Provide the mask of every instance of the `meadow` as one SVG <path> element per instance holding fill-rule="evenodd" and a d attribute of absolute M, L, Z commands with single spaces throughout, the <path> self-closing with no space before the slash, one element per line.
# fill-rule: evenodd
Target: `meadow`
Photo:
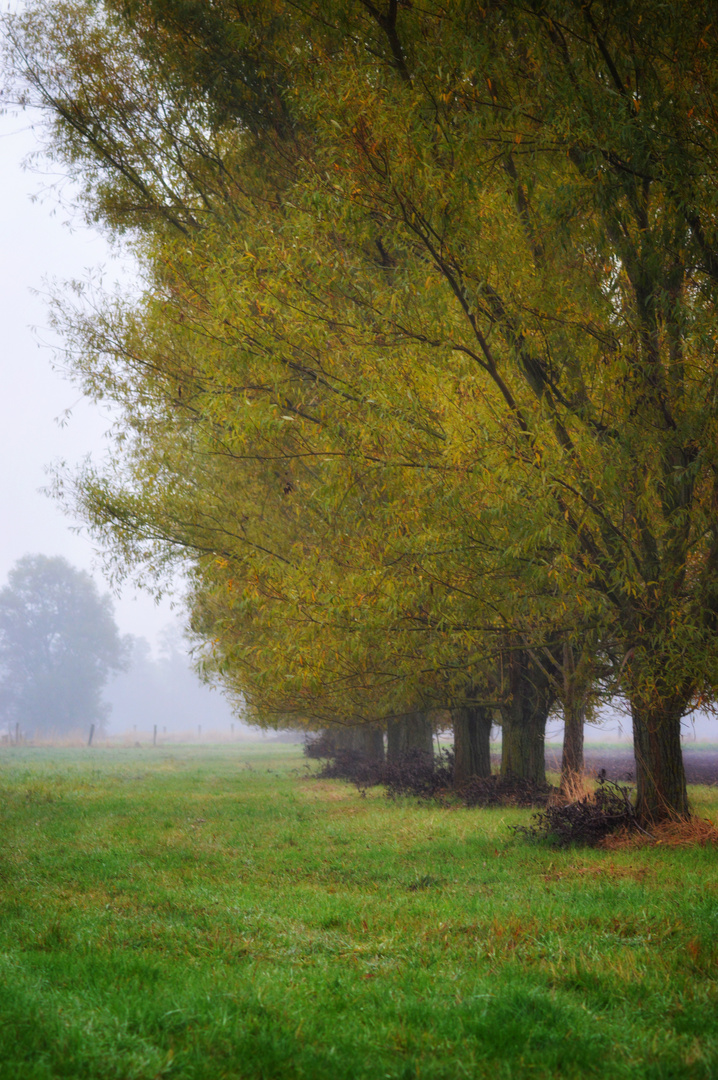
<path fill-rule="evenodd" d="M 257 743 L 200 747 L 91 748 L 5 747 L 0 753 L 0 1077 L 28 1079 L 149 1080 L 158 1077 L 339 1080 L 549 1077 L 714 1078 L 718 1073 L 718 853 L 715 848 L 653 845 L 615 850 L 555 849 L 528 843 L 509 829 L 530 819 L 529 810 L 448 809 L 401 800 L 308 776 L 300 747 Z M 693 806 L 703 815 L 718 820 L 718 788 L 693 787 Z"/>

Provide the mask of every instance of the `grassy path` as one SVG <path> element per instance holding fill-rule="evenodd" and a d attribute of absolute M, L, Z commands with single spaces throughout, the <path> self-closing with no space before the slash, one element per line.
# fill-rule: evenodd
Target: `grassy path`
<path fill-rule="evenodd" d="M 89 750 L 4 749 L 0 759 L 0 1078 L 128 1080 L 160 1077 L 337 1080 L 485 1077 L 715 1078 L 718 1074 L 718 853 L 713 848 L 554 852 L 515 841 L 506 826 L 527 820 L 527 811 L 445 810 L 386 800 L 378 791 L 364 798 L 340 783 L 307 780 L 299 751 L 292 746 Z M 718 817 L 718 789 L 694 788 L 694 801 L 702 814 Z"/>

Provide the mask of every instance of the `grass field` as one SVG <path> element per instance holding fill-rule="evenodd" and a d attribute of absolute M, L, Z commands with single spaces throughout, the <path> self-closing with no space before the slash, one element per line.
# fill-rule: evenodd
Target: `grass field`
<path fill-rule="evenodd" d="M 718 853 L 715 848 L 553 851 L 514 839 L 508 826 L 528 821 L 528 811 L 445 810 L 408 801 L 390 802 L 377 790 L 364 798 L 345 784 L 309 779 L 298 747 L 247 745 L 142 749 L 5 748 L 0 756 L 0 1077 L 4 1078 L 208 1078 L 332 1078 L 590 1077 L 715 1078 L 718 1074 Z M 718 789 L 693 788 L 694 806 L 707 817 L 718 818 Z"/>

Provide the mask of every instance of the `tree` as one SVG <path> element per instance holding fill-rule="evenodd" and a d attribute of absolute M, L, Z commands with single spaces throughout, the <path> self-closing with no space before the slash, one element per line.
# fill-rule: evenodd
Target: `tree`
<path fill-rule="evenodd" d="M 8 574 L 8 583 L 0 591 L 0 715 L 5 725 L 19 723 L 24 733 L 63 734 L 105 723 L 107 711 L 101 693 L 110 672 L 122 670 L 125 662 L 124 649 L 114 620 L 109 595 L 101 596 L 88 573 L 73 568 L 64 558 L 38 555 L 22 557 Z"/>
<path fill-rule="evenodd" d="M 243 605 L 258 631 L 279 625 L 286 604 L 294 637 L 331 625 L 334 644 L 361 596 L 377 601 L 361 611 L 367 630 L 348 635 L 365 659 L 388 624 L 402 673 L 428 670 L 475 686 L 474 656 L 488 657 L 492 633 L 515 643 L 505 675 L 511 714 L 522 726 L 533 697 L 518 659 L 563 640 L 580 648 L 584 625 L 618 663 L 633 715 L 640 814 L 648 818 L 688 812 L 679 720 L 694 699 L 718 685 L 715 385 L 718 376 L 713 314 L 718 273 L 715 97 L 718 47 L 711 5 L 545 3 L 378 5 L 369 2 L 273 4 L 270 19 L 250 6 L 186 4 L 157 3 L 40 6 L 14 30 L 24 76 L 54 117 L 56 151 L 83 178 L 89 211 L 114 229 L 140 230 L 152 290 L 133 337 L 81 347 L 78 371 L 87 389 L 126 403 L 138 453 L 119 486 L 86 485 L 84 509 L 125 544 L 133 520 L 141 536 L 196 552 L 200 589 L 223 590 L 211 559 L 227 563 L 220 611 Z M 209 455 L 251 481 L 251 522 L 240 538 L 225 516 L 207 503 L 170 450 L 169 432 L 180 433 L 198 478 Z M 222 644 L 229 667 L 271 671 L 279 637 L 230 633 Z M 291 540 L 278 544 L 279 487 L 268 461 L 281 462 L 281 491 L 297 509 Z M 149 472 L 165 494 L 157 511 L 135 494 Z M 309 690 L 326 680 L 326 648 L 317 651 Z M 339 559 L 328 538 L 353 544 L 351 561 Z M 307 653 L 299 646 L 288 679 L 297 678 Z M 203 514 L 203 528 L 192 530 L 192 505 Z"/>

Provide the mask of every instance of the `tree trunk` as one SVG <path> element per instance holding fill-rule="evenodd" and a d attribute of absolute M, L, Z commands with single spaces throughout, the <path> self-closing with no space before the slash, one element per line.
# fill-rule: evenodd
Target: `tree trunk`
<path fill-rule="evenodd" d="M 366 724 L 353 728 L 353 747 L 371 760 L 383 762 L 385 759 L 384 736 L 382 729 L 375 724 Z"/>
<path fill-rule="evenodd" d="M 321 736 L 322 743 L 326 746 L 328 753 L 339 749 L 345 749 L 349 746 L 350 729 L 338 725 L 324 729 Z"/>
<path fill-rule="evenodd" d="M 637 812 L 640 820 L 646 823 L 688 817 L 690 813 L 680 737 L 681 719 L 684 710 L 678 705 L 655 704 L 633 699 L 631 703 L 637 786 Z"/>
<path fill-rule="evenodd" d="M 381 728 L 373 724 L 363 724 L 354 726 L 344 726 L 338 725 L 325 731 L 323 740 L 329 748 L 338 751 L 355 751 L 372 760 L 384 761 L 384 737 Z"/>
<path fill-rule="evenodd" d="M 545 729 L 548 712 L 523 714 L 517 717 L 512 709 L 510 716 L 504 715 L 502 730 L 502 745 L 501 778 L 515 780 L 527 781 L 538 786 L 544 786 L 546 782 L 544 752 L 545 754 Z"/>
<path fill-rule="evenodd" d="M 454 741 L 454 786 L 459 787 L 473 777 L 487 777 L 491 775 L 490 745 L 490 734 L 492 723 L 491 710 L 475 705 L 453 709 L 452 714 Z"/>
<path fill-rule="evenodd" d="M 553 697 L 548 679 L 538 666 L 530 662 L 529 657 L 522 651 L 511 652 L 509 660 L 510 700 L 502 706 L 502 746 L 501 779 L 525 781 L 540 786 L 545 786 L 545 728 Z"/>
<path fill-rule="evenodd" d="M 569 703 L 565 701 L 563 710 L 564 724 L 564 732 L 561 771 L 561 787 L 562 791 L 570 782 L 571 778 L 584 772 L 584 735 L 585 705 L 583 701 L 574 700 Z"/>
<path fill-rule="evenodd" d="M 387 761 L 392 763 L 398 760 L 405 751 L 404 729 L 401 719 L 389 719 L 387 722 Z"/>
<path fill-rule="evenodd" d="M 562 791 L 570 790 L 572 778 L 584 772 L 584 726 L 586 706 L 585 689 L 578 681 L 576 674 L 576 666 L 572 646 L 565 641 L 563 651 L 563 676 L 564 688 L 563 707 L 564 731 L 560 786 Z"/>
<path fill-rule="evenodd" d="M 432 726 L 427 714 L 416 711 L 388 721 L 387 726 L 387 759 L 392 763 L 412 751 L 418 750 L 433 758 L 433 735 Z"/>

